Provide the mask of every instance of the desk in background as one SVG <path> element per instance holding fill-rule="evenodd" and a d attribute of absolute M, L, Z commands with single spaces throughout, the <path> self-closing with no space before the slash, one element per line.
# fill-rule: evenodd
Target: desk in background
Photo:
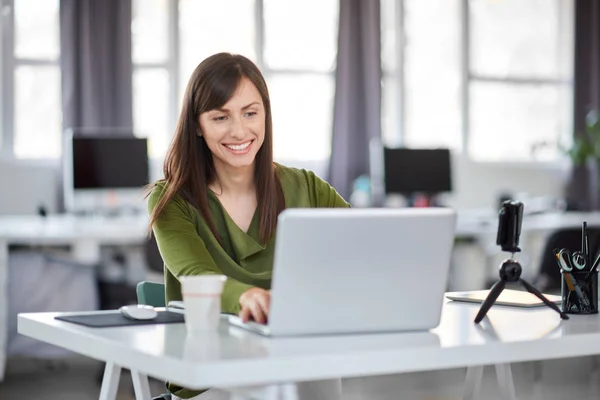
<path fill-rule="evenodd" d="M 9 246 L 17 245 L 32 246 L 67 246 L 71 248 L 71 258 L 79 264 L 90 266 L 94 266 L 99 260 L 101 246 L 106 245 L 126 246 L 143 244 L 146 238 L 148 223 L 146 215 L 135 217 L 131 216 L 110 218 L 90 217 L 77 217 L 70 215 L 63 215 L 44 218 L 36 216 L 6 216 L 0 217 L 0 383 L 3 379 L 6 361 L 7 331 L 8 322 L 7 297 L 7 285 L 9 284 L 8 267 Z"/>
<path fill-rule="evenodd" d="M 600 212 L 548 212 L 550 213 L 530 214 L 524 214 L 522 222 L 522 234 L 539 233 L 548 234 L 560 229 L 580 229 L 583 221 L 587 221 L 588 227 L 600 227 Z M 491 234 L 495 236 L 497 232 L 498 222 L 498 213 L 484 212 L 459 211 L 458 214 L 456 232 L 457 237 L 474 237 Z"/>
<path fill-rule="evenodd" d="M 450 290 L 470 290 L 484 288 L 489 281 L 498 279 L 497 267 L 502 260 L 510 257 L 509 253 L 502 252 L 496 241 L 498 222 L 498 213 L 491 210 L 490 211 L 459 211 L 457 220 L 456 233 L 457 240 L 454 255 L 451 286 Z M 537 278 L 542 259 L 542 253 L 548 237 L 555 231 L 565 229 L 580 229 L 584 220 L 590 228 L 600 228 L 600 212 L 549 212 L 547 213 L 525 214 L 523 218 L 520 245 L 522 252 L 517 255 L 523 266 L 523 278 L 530 280 Z"/>

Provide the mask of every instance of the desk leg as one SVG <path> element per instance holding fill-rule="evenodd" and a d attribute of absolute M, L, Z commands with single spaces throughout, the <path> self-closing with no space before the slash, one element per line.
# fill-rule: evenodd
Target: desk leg
<path fill-rule="evenodd" d="M 103 378 L 100 395 L 100 400 L 116 400 L 121 371 L 121 367 L 116 365 L 111 362 L 107 362 L 106 365 Z"/>
<path fill-rule="evenodd" d="M 232 400 L 342 400 L 342 390 L 341 379 L 326 380 L 283 384 L 278 384 L 261 386 L 230 388 L 224 389 L 232 394 Z"/>
<path fill-rule="evenodd" d="M 130 370 L 133 383 L 136 400 L 147 400 L 151 398 L 148 378 L 147 375 L 141 374 L 136 370 Z"/>
<path fill-rule="evenodd" d="M 600 371 L 600 364 L 597 356 L 593 356 L 592 361 L 592 365 L 590 371 L 590 398 L 596 398 L 596 399 L 600 398 L 599 391 L 599 385 L 600 381 L 599 377 Z"/>
<path fill-rule="evenodd" d="M 475 400 L 479 398 L 479 394 L 483 373 L 484 366 L 468 366 L 466 375 L 464 391 L 463 400 Z"/>
<path fill-rule="evenodd" d="M 0 239 L 0 382 L 3 382 L 4 377 L 7 353 L 8 318 L 8 267 L 9 269 L 8 260 L 8 241 Z"/>
<path fill-rule="evenodd" d="M 513 379 L 510 364 L 496 364 L 495 366 L 498 384 L 500 389 L 501 395 L 502 400 L 516 400 L 516 396 L 515 392 Z"/>

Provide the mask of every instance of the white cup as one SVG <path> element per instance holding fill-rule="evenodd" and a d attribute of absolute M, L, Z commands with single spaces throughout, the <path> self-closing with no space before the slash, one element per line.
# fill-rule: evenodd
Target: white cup
<path fill-rule="evenodd" d="M 226 278 L 224 275 L 201 275 L 197 276 L 184 276 L 180 277 L 182 291 L 182 295 L 185 309 L 185 320 L 187 331 L 191 333 L 195 332 L 216 330 L 219 324 L 221 309 L 221 296 Z"/>

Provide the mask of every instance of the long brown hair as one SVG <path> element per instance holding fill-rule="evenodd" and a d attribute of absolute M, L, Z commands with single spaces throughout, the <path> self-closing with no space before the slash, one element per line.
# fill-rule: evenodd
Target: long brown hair
<path fill-rule="evenodd" d="M 260 221 L 259 230 L 260 239 L 264 244 L 274 235 L 278 215 L 285 207 L 282 187 L 276 175 L 273 160 L 273 149 L 271 105 L 267 86 L 263 76 L 255 64 L 244 56 L 225 53 L 218 53 L 202 61 L 193 72 L 186 89 L 180 114 L 172 142 L 166 155 L 163 170 L 165 189 L 150 217 L 150 227 L 154 224 L 170 200 L 178 194 L 199 210 L 216 238 L 219 238 L 210 214 L 208 203 L 208 186 L 217 178 L 212 155 L 203 137 L 197 135 L 200 130 L 200 114 L 215 109 L 221 108 L 234 94 L 242 78 L 247 78 L 254 84 L 261 96 L 265 111 L 265 132 L 264 141 L 255 158 L 254 177 Z M 154 189 L 155 183 L 149 189 Z"/>

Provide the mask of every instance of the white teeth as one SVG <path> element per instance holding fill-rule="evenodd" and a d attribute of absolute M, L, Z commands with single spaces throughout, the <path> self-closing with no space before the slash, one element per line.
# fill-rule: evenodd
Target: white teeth
<path fill-rule="evenodd" d="M 251 143 L 250 141 L 240 145 L 227 145 L 225 146 L 235 151 L 238 151 L 246 149 L 250 144 Z"/>

